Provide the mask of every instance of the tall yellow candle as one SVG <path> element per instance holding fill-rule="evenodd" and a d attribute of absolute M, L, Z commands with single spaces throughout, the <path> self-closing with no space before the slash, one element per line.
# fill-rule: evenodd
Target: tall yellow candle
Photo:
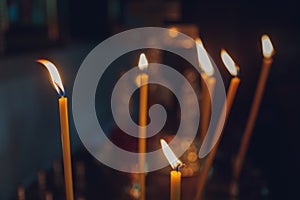
<path fill-rule="evenodd" d="M 36 61 L 44 65 L 48 70 L 52 79 L 52 82 L 54 87 L 57 91 L 60 96 L 59 101 L 60 122 L 61 130 L 62 151 L 63 155 L 64 174 L 65 180 L 66 200 L 73 200 L 74 198 L 73 186 L 72 175 L 71 156 L 70 145 L 69 129 L 68 114 L 68 107 L 67 98 L 65 97 L 65 93 L 63 85 L 59 74 L 54 64 L 47 60 L 38 60 Z"/>
<path fill-rule="evenodd" d="M 177 158 L 171 149 L 168 145 L 165 140 L 161 139 L 160 141 L 161 143 L 162 149 L 168 161 L 173 169 L 170 173 L 170 200 L 180 200 L 181 194 L 181 172 L 179 171 L 180 169 L 183 165 L 181 161 Z"/>
<path fill-rule="evenodd" d="M 269 72 L 272 62 L 273 62 L 272 57 L 274 53 L 274 49 L 270 39 L 267 35 L 263 35 L 261 39 L 262 45 L 263 55 L 264 57 L 262 65 L 261 72 L 258 82 L 255 94 L 247 122 L 243 136 L 241 141 L 239 150 L 233 165 L 233 174 L 232 181 L 230 185 L 230 191 L 233 195 L 237 192 L 236 187 L 236 182 L 238 181 L 244 160 L 249 144 L 252 133 L 259 109 Z"/>
<path fill-rule="evenodd" d="M 201 86 L 202 92 L 201 109 L 200 130 L 200 142 L 201 144 L 205 136 L 208 129 L 209 121 L 210 123 L 211 109 L 211 102 L 212 102 L 215 85 L 216 80 L 213 76 L 214 72 L 214 69 L 211 62 L 207 52 L 203 45 L 203 44 L 200 38 L 196 38 L 196 46 L 198 62 L 201 70 L 204 72 L 202 73 L 201 74 L 201 80 L 202 88 Z"/>
<path fill-rule="evenodd" d="M 180 200 L 181 186 L 181 173 L 180 171 L 172 170 L 170 173 L 170 180 L 171 184 L 170 189 L 170 199 L 173 200 Z"/>
<path fill-rule="evenodd" d="M 146 58 L 145 54 L 141 54 L 140 57 L 138 67 L 139 65 L 139 68 L 142 72 L 139 77 L 140 79 L 140 94 L 139 115 L 139 142 L 138 146 L 139 150 L 139 164 L 141 171 L 145 171 L 145 166 L 146 160 L 145 162 L 146 144 L 146 135 L 147 117 L 147 113 L 148 91 L 148 76 L 145 72 L 148 66 L 148 62 Z M 145 173 L 140 172 L 140 200 L 144 200 L 146 195 L 146 189 L 145 178 L 146 180 Z"/>
<path fill-rule="evenodd" d="M 68 102 L 66 97 L 62 96 L 59 100 L 60 119 L 61 129 L 62 150 L 63 150 L 64 171 L 65 179 L 66 195 L 66 199 L 69 200 L 74 200 L 73 193 L 72 170 L 71 162 L 70 141 L 69 133 L 68 112 Z"/>
<path fill-rule="evenodd" d="M 226 123 L 234 100 L 236 95 L 237 90 L 240 82 L 240 78 L 237 76 L 239 72 L 238 73 L 238 68 L 234 62 L 226 51 L 222 49 L 221 53 L 221 57 L 226 67 L 230 73 L 234 76 L 231 80 L 229 88 L 227 93 L 226 102 L 223 107 L 221 116 L 225 115 L 225 123 Z M 220 142 L 220 138 L 217 143 L 215 145 L 212 150 L 208 155 L 205 161 L 203 169 L 199 177 L 197 187 L 198 187 L 195 200 L 199 200 L 202 195 L 208 175 L 217 151 Z M 222 133 L 222 125 L 221 120 L 220 120 L 216 128 L 216 133 Z"/>

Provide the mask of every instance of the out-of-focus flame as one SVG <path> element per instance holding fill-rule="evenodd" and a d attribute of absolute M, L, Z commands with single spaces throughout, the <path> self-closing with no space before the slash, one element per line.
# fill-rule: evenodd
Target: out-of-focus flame
<path fill-rule="evenodd" d="M 177 37 L 178 33 L 178 28 L 176 27 L 173 27 L 169 28 L 169 36 L 173 38 Z"/>
<path fill-rule="evenodd" d="M 175 169 L 183 165 L 181 161 L 177 158 L 171 149 L 168 145 L 165 140 L 161 139 L 160 141 L 161 143 L 162 149 L 164 153 L 164 154 L 166 157 L 172 168 Z"/>
<path fill-rule="evenodd" d="M 262 35 L 261 40 L 262 44 L 262 48 L 263 54 L 265 58 L 271 58 L 274 53 L 274 49 L 271 41 L 268 35 Z"/>
<path fill-rule="evenodd" d="M 204 47 L 202 42 L 199 37 L 196 40 L 196 44 L 198 60 L 200 67 L 205 73 L 209 76 L 213 75 L 214 71 L 214 69 L 211 62 L 207 52 Z"/>
<path fill-rule="evenodd" d="M 146 57 L 144 53 L 143 52 L 140 56 L 138 65 L 139 69 L 143 71 L 144 70 L 146 70 L 148 66 L 148 62 Z"/>
<path fill-rule="evenodd" d="M 37 60 L 37 62 L 42 64 L 43 65 L 48 69 L 50 76 L 51 77 L 54 88 L 55 88 L 59 95 L 63 95 L 65 92 L 59 73 L 57 69 L 53 63 L 47 60 L 43 59 L 41 59 Z"/>
<path fill-rule="evenodd" d="M 221 57 L 223 62 L 227 69 L 230 73 L 231 75 L 236 76 L 238 75 L 238 68 L 234 61 L 233 60 L 227 52 L 226 50 L 222 49 L 221 52 Z"/>

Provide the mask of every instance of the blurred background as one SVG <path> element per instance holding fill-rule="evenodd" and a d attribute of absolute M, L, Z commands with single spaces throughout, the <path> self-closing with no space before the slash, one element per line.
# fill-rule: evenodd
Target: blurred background
<path fill-rule="evenodd" d="M 56 173 L 61 174 L 61 147 L 57 100 L 58 96 L 50 84 L 48 72 L 34 61 L 41 58 L 52 60 L 59 69 L 67 92 L 67 96 L 71 97 L 73 85 L 77 72 L 83 60 L 94 47 L 107 38 L 121 31 L 137 27 L 154 26 L 174 28 L 194 38 L 201 37 L 208 51 L 221 72 L 226 88 L 230 80 L 230 76 L 224 68 L 219 55 L 221 47 L 227 49 L 241 69 L 241 82 L 214 164 L 214 171 L 206 185 L 206 191 L 216 193 L 226 186 L 225 180 L 230 180 L 232 163 L 237 152 L 247 119 L 261 67 L 262 57 L 260 38 L 262 34 L 269 34 L 276 52 L 253 133 L 240 180 L 240 190 L 239 199 L 299 199 L 300 158 L 298 154 L 299 137 L 298 122 L 299 124 L 300 61 L 298 56 L 300 28 L 297 3 L 290 0 L 284 1 L 216 1 L 142 0 L 119 0 L 87 1 L 71 0 L 62 1 L 52 0 L 0 0 L 0 199 L 17 199 L 17 188 L 23 186 L 28 196 L 44 187 L 52 192 L 54 183 L 41 181 L 42 177 L 53 177 Z M 101 194 L 107 199 L 135 199 L 131 196 L 118 196 L 111 187 L 120 186 L 119 195 L 130 188 L 134 177 L 109 169 L 96 161 L 87 153 L 77 134 L 70 111 L 70 132 L 74 171 L 74 175 L 80 180 L 82 169 L 86 171 L 86 187 L 103 189 Z M 116 144 L 126 144 L 124 148 L 133 149 L 135 144 L 117 129 L 107 107 L 114 82 L 121 74 L 137 64 L 139 50 L 129 54 L 113 63 L 107 75 L 113 74 L 112 82 L 105 80 L 97 92 L 96 105 L 99 112 L 107 113 L 108 117 L 100 122 Z M 186 62 L 166 53 L 148 50 L 150 55 L 149 62 L 158 61 L 171 65 L 181 72 L 191 68 Z M 165 103 L 171 113 L 176 111 L 176 107 L 167 98 Z M 152 192 L 150 182 L 156 180 L 155 175 L 146 182 Z M 33 195 L 25 199 L 39 199 Z M 115 185 L 118 179 L 124 180 L 124 186 L 122 181 Z M 79 191 L 82 186 L 74 185 Z M 102 100 L 102 94 L 109 94 Z M 188 187 L 194 187 L 185 180 Z M 155 97 L 149 101 L 156 102 Z M 96 199 L 96 196 L 85 199 Z M 218 199 L 226 199 L 221 195 Z"/>

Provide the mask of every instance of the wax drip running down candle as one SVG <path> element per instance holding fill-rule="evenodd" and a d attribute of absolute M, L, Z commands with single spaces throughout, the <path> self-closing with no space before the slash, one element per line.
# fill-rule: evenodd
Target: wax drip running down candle
<path fill-rule="evenodd" d="M 220 119 L 225 115 L 225 124 L 227 120 L 230 113 L 231 108 L 236 95 L 237 90 L 240 82 L 240 78 L 238 77 L 239 73 L 239 68 L 232 59 L 226 51 L 222 49 L 221 52 L 221 57 L 223 62 L 227 69 L 233 77 L 231 80 L 229 88 L 227 93 L 226 102 L 223 107 Z M 206 158 L 203 169 L 199 177 L 197 187 L 198 187 L 195 200 L 199 200 L 201 198 L 205 185 L 209 171 L 212 165 L 220 142 L 221 136 L 217 135 L 218 133 L 222 135 L 222 130 L 221 120 L 220 120 L 219 121 L 216 128 L 214 137 L 216 138 L 220 138 Z"/>
<path fill-rule="evenodd" d="M 58 71 L 54 64 L 47 60 L 41 59 L 36 62 L 43 64 L 48 70 L 50 74 L 52 81 L 52 83 L 54 87 L 58 93 L 60 98 L 59 99 L 60 122 L 61 128 L 61 138 L 62 144 L 63 162 L 64 168 L 65 184 L 66 196 L 66 200 L 74 200 L 73 185 L 72 175 L 71 156 L 70 142 L 69 131 L 68 112 L 68 108 L 67 97 L 65 97 L 65 91 Z"/>
<path fill-rule="evenodd" d="M 181 192 L 181 174 L 180 169 L 183 165 L 183 164 L 175 155 L 171 149 L 168 145 L 165 140 L 161 139 L 160 141 L 162 148 L 164 154 L 171 166 L 173 170 L 170 173 L 170 183 L 171 181 L 170 188 L 170 200 L 180 200 Z"/>

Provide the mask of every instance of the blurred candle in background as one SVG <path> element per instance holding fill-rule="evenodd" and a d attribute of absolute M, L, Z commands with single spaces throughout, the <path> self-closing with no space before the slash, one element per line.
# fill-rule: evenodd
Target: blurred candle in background
<path fill-rule="evenodd" d="M 201 76 L 201 93 L 202 95 L 200 109 L 201 113 L 200 118 L 200 143 L 201 143 L 205 136 L 208 129 L 211 113 L 211 102 L 212 102 L 215 85 L 216 80 L 213 76 L 214 72 L 214 69 L 211 62 L 208 54 L 203 45 L 202 41 L 198 37 L 196 40 L 196 44 L 197 54 L 199 66 L 202 71 Z"/>
<path fill-rule="evenodd" d="M 231 80 L 226 97 L 226 101 L 222 109 L 222 113 L 221 113 L 219 122 L 218 123 L 215 131 L 214 138 L 212 141 L 216 143 L 215 144 L 212 148 L 206 159 L 202 170 L 198 180 L 198 187 L 195 200 L 197 200 L 201 198 L 205 185 L 209 171 L 213 163 L 221 138 L 220 134 L 221 135 L 224 128 L 222 124 L 222 118 L 225 117 L 225 121 L 224 125 L 225 125 L 229 115 L 233 102 L 235 98 L 238 87 L 240 82 L 240 78 L 238 77 L 239 73 L 239 68 L 232 59 L 227 52 L 223 49 L 221 51 L 221 57 L 224 64 L 227 69 L 233 77 Z M 203 142 L 203 144 L 207 144 L 206 139 L 206 137 Z M 219 138 L 218 141 L 214 141 L 218 138 Z M 203 147 L 203 145 L 200 150 L 200 152 Z M 205 145 L 204 148 L 206 148 Z"/>

